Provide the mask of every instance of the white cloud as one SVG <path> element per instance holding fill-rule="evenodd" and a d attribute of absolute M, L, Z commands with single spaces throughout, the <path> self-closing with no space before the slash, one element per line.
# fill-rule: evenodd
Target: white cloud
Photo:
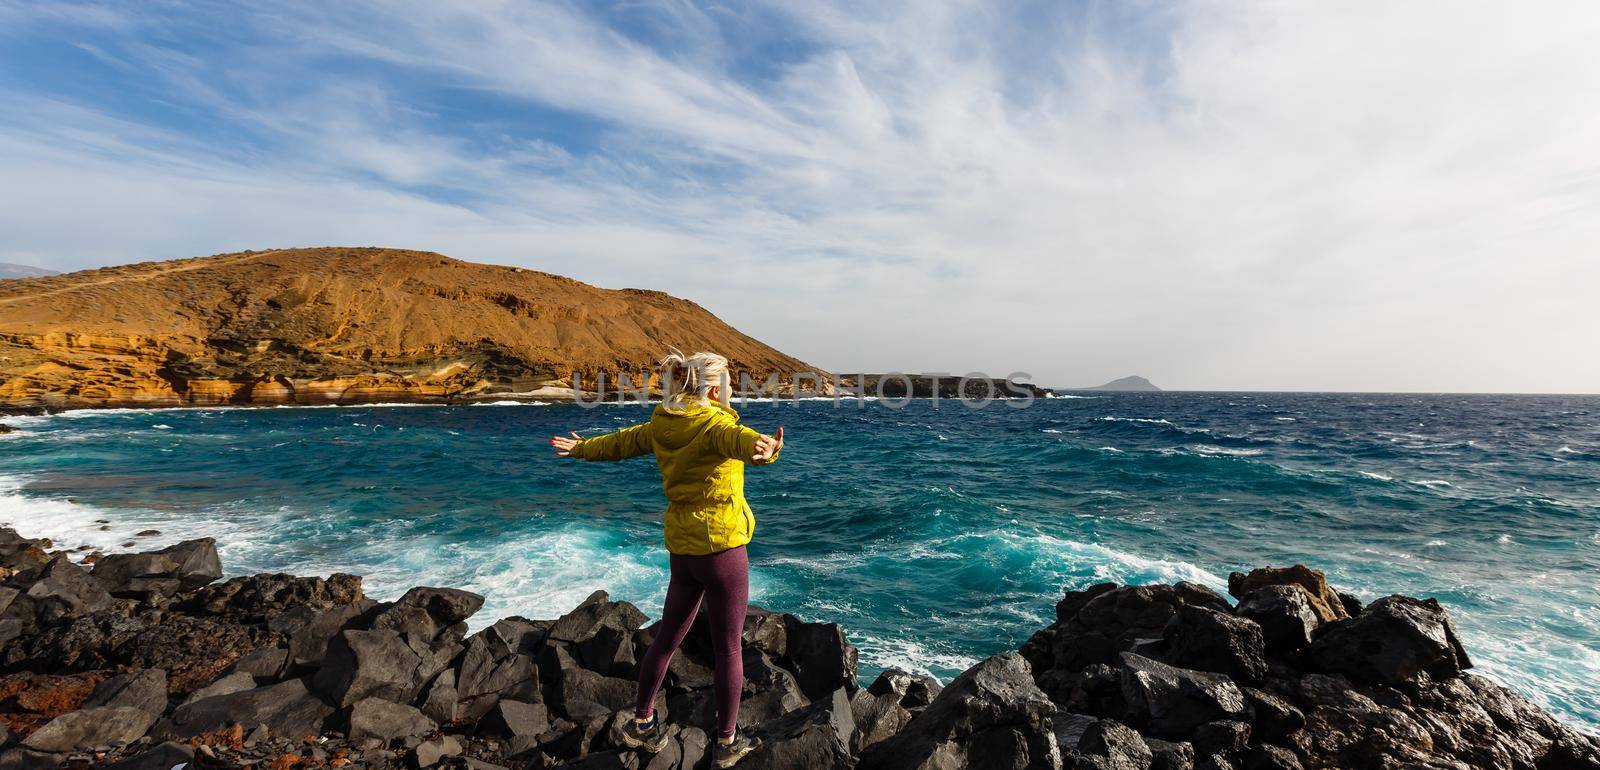
<path fill-rule="evenodd" d="M 173 97 L 267 136 L 266 150 L 245 152 L 225 134 L 164 129 L 35 93 L 7 94 L 22 110 L 0 120 L 0 259 L 63 267 L 283 245 L 342 243 L 431 248 L 463 258 L 528 264 L 604 285 L 656 287 L 697 300 L 748 332 L 829 369 L 1029 370 L 1049 383 L 1080 384 L 1135 372 L 1174 387 L 1600 391 L 1600 358 L 1584 353 L 1600 331 L 1592 297 L 1599 288 L 1600 104 L 1591 99 L 1600 69 L 1590 50 L 1600 22 L 1582 3 L 1544 5 L 1377 3 L 1307 5 L 1259 2 L 1149 9 L 1133 23 L 1125 6 L 1095 6 L 1071 18 L 1008 19 L 991 5 L 767 6 L 802 45 L 759 77 L 740 69 L 741 49 L 714 24 L 750 24 L 675 4 L 634 10 L 680 44 L 648 46 L 566 6 L 486 3 L 277 8 L 248 22 L 260 36 L 231 60 L 226 79 L 195 52 L 143 54 Z M 562 110 L 603 126 L 579 152 L 509 133 L 486 143 L 493 115 L 466 126 L 419 112 L 403 82 L 469 89 L 510 105 Z M 346 66 L 351 59 L 382 63 L 404 80 Z"/>

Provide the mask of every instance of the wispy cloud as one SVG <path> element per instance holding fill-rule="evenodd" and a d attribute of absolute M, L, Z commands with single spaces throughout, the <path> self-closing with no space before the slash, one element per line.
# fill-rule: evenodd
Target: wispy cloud
<path fill-rule="evenodd" d="M 906 4 L 613 4 L 261 4 L 248 13 L 202 5 L 148 9 L 0 4 L 7 113 L 0 116 L 0 258 L 60 268 L 268 246 L 344 243 L 430 248 L 468 259 L 528 264 L 608 286 L 648 286 L 695 298 L 748 332 L 828 368 L 1029 370 L 1047 381 L 1075 385 L 1137 371 L 1169 386 L 1600 391 L 1600 359 L 1581 354 L 1600 331 L 1590 304 L 1599 281 L 1600 107 L 1600 65 L 1590 52 L 1600 21 L 1585 5 L 1421 4 Z"/>

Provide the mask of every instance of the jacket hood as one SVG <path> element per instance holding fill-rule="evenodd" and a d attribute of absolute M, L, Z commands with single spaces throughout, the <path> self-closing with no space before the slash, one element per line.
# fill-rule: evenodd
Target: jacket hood
<path fill-rule="evenodd" d="M 671 410 L 664 404 L 657 405 L 651 417 L 651 431 L 656 442 L 670 449 L 682 449 L 705 431 L 713 422 L 724 419 L 737 421 L 739 414 L 734 409 L 716 404 L 707 404 L 689 401 L 677 401 Z"/>

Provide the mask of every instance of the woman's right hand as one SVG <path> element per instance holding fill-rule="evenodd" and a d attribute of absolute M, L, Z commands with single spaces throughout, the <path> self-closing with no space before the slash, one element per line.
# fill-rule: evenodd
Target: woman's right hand
<path fill-rule="evenodd" d="M 580 436 L 574 431 L 568 436 L 551 436 L 550 443 L 555 449 L 558 456 L 563 457 L 569 457 L 573 448 L 582 440 Z"/>
<path fill-rule="evenodd" d="M 759 465 L 770 463 L 775 455 L 782 449 L 784 432 L 780 425 L 775 434 L 771 436 L 763 434 L 759 435 L 755 447 L 755 452 L 750 461 L 752 464 Z"/>

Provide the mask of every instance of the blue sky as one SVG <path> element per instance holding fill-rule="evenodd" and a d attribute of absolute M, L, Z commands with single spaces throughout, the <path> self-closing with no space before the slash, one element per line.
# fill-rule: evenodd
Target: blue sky
<path fill-rule="evenodd" d="M 1427 3 L 691 3 L 687 2 L 73 3 L 0 2 L 0 260 L 64 270 L 255 248 L 334 244 L 423 248 L 475 261 L 528 265 L 609 287 L 653 287 L 698 301 L 743 330 L 829 370 L 1027 371 L 1048 384 L 1087 384 L 1137 372 L 1167 387 L 1600 392 L 1595 295 L 1600 285 L 1600 60 L 1600 15 L 1590 3 L 1454 3 L 1448 15 Z"/>

